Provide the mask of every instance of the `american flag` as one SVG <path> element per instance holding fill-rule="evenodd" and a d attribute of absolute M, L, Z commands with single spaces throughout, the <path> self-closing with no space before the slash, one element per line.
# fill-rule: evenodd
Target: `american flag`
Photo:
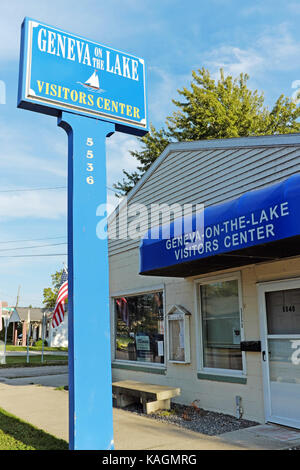
<path fill-rule="evenodd" d="M 64 302 L 65 300 L 68 296 L 68 274 L 66 268 L 64 268 L 62 274 L 61 278 L 61 282 L 57 298 L 53 316 L 52 319 L 52 327 L 58 327 L 63 320 L 64 318 Z"/>

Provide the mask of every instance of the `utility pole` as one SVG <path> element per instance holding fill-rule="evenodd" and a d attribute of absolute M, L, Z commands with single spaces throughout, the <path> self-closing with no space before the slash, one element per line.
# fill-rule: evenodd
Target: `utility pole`
<path fill-rule="evenodd" d="M 16 302 L 16 306 L 17 308 L 19 303 L 20 291 L 21 285 L 19 285 L 18 288 L 18 290 Z"/>

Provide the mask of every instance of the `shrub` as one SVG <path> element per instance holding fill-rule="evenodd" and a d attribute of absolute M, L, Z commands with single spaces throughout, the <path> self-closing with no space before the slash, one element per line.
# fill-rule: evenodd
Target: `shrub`
<path fill-rule="evenodd" d="M 43 343 L 43 340 L 41 339 L 39 339 L 39 340 L 35 342 L 34 346 L 38 347 L 42 347 Z M 48 344 L 46 340 L 44 340 L 44 347 L 45 346 L 49 345 Z"/>

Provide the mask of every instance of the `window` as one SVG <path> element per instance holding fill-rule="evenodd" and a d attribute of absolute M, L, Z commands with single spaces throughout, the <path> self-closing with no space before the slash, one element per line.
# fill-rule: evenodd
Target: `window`
<path fill-rule="evenodd" d="M 242 362 L 242 353 L 240 348 L 241 334 L 240 311 L 239 288 L 239 281 L 236 279 L 200 285 L 201 310 L 202 314 L 203 364 L 203 368 L 223 369 L 240 371 L 243 369 Z"/>
<path fill-rule="evenodd" d="M 300 288 L 296 289 L 292 289 L 266 292 L 266 301 L 267 319 L 268 333 L 273 335 L 276 334 L 300 334 Z"/>
<path fill-rule="evenodd" d="M 163 292 L 154 292 L 140 295 L 134 295 L 119 297 L 114 299 L 116 333 L 115 354 L 115 359 L 131 361 L 155 363 L 164 363 L 164 323 L 163 296 Z"/>

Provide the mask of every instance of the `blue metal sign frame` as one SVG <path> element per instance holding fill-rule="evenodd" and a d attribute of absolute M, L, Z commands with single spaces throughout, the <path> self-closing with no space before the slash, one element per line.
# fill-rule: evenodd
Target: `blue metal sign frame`
<path fill-rule="evenodd" d="M 116 124 L 116 130 L 141 136 L 148 130 L 146 90 L 146 68 L 144 59 L 128 54 L 64 31 L 29 18 L 25 18 L 21 29 L 21 51 L 18 107 L 58 116 L 59 109 L 112 122 Z"/>
<path fill-rule="evenodd" d="M 108 273 L 108 256 L 107 239 L 98 239 L 96 235 L 96 211 L 100 200 L 106 202 L 105 138 L 113 134 L 115 128 L 112 124 L 63 112 L 58 119 L 58 126 L 64 129 L 68 135 L 68 306 L 69 374 L 69 449 L 102 450 L 113 448 L 111 356 Z M 93 164 L 93 172 L 87 170 L 89 161 Z M 89 178 L 93 178 L 94 183 L 89 183 Z"/>
<path fill-rule="evenodd" d="M 26 17 L 22 25 L 18 103 L 18 107 L 58 117 L 58 125 L 68 133 L 68 275 L 69 403 L 69 448 L 77 450 L 104 450 L 113 449 L 110 325 L 108 280 L 108 255 L 107 240 L 99 239 L 96 234 L 98 205 L 106 203 L 106 167 L 105 140 L 116 131 L 142 136 L 148 131 L 145 85 L 145 60 L 101 45 L 31 19 Z"/>

